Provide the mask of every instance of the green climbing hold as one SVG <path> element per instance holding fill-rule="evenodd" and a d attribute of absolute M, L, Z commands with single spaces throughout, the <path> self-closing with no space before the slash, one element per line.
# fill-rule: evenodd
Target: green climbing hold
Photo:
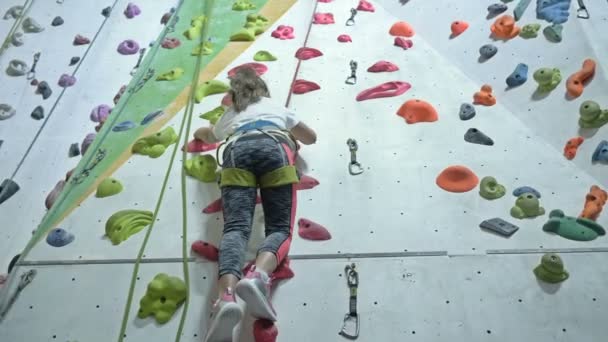
<path fill-rule="evenodd" d="M 191 55 L 196 56 L 203 54 L 201 55 L 209 55 L 213 53 L 213 47 L 211 42 L 207 41 L 202 43 L 195 46 L 191 53 Z"/>
<path fill-rule="evenodd" d="M 230 37 L 230 41 L 254 41 L 255 39 L 255 31 L 252 29 L 243 28 L 238 31 L 232 35 Z"/>
<path fill-rule="evenodd" d="M 539 265 L 533 271 L 535 275 L 538 279 L 548 283 L 558 283 L 564 281 L 569 278 L 569 273 L 565 269 L 562 259 L 556 254 L 552 253 L 544 254 Z"/>
<path fill-rule="evenodd" d="M 554 24 L 550 26 L 547 26 L 543 31 L 543 32 L 545 36 L 549 41 L 557 43 L 562 41 L 562 36 L 563 26 L 560 24 Z"/>
<path fill-rule="evenodd" d="M 139 210 L 122 210 L 112 215 L 106 223 L 105 228 L 106 235 L 109 237 L 113 245 L 117 245 L 126 240 L 131 236 L 137 233 L 147 226 L 151 224 L 153 216 L 153 213 L 149 211 Z"/>
<path fill-rule="evenodd" d="M 580 118 L 579 119 L 579 126 L 582 128 L 599 128 L 607 123 L 608 123 L 608 110 L 602 110 L 597 102 L 593 101 L 584 101 L 581 105 L 579 109 Z"/>
<path fill-rule="evenodd" d="M 593 240 L 599 236 L 605 235 L 605 231 L 603 227 L 596 222 L 589 219 L 566 216 L 563 211 L 557 209 L 550 212 L 550 218 L 547 223 L 543 226 L 543 231 L 551 232 L 570 240 L 581 241 L 588 241 Z"/>
<path fill-rule="evenodd" d="M 248 16 L 247 14 L 246 22 L 244 26 L 247 29 L 252 29 L 254 30 L 254 34 L 257 35 L 261 34 L 266 30 L 268 25 L 269 25 L 269 20 L 263 16 L 254 14 L 249 14 Z"/>
<path fill-rule="evenodd" d="M 506 192 L 506 190 L 504 186 L 498 183 L 494 177 L 487 176 L 481 179 L 480 186 L 479 194 L 484 198 L 490 200 L 496 199 L 500 198 L 504 196 Z"/>
<path fill-rule="evenodd" d="M 223 106 L 219 106 L 214 109 L 205 113 L 200 115 L 199 117 L 203 119 L 209 120 L 212 125 L 215 125 L 220 118 L 225 112 L 225 108 Z"/>
<path fill-rule="evenodd" d="M 225 93 L 230 89 L 229 85 L 217 80 L 213 80 L 202 83 L 198 86 L 195 92 L 195 99 L 196 103 L 200 103 L 206 96 L 216 94 Z"/>
<path fill-rule="evenodd" d="M 256 61 L 262 61 L 266 62 L 275 61 L 278 59 L 268 51 L 265 50 L 261 50 L 257 52 L 256 53 L 253 58 Z"/>
<path fill-rule="evenodd" d="M 117 180 L 113 178 L 105 178 L 99 185 L 96 192 L 96 197 L 101 198 L 112 196 L 121 192 L 123 188 L 122 184 Z"/>
<path fill-rule="evenodd" d="M 560 83 L 562 79 L 560 70 L 557 68 L 541 68 L 534 72 L 533 79 L 538 83 L 538 92 L 549 92 L 556 88 L 559 83 Z"/>
<path fill-rule="evenodd" d="M 145 295 L 140 299 L 140 307 L 138 313 L 138 317 L 142 319 L 153 315 L 156 320 L 160 325 L 168 322 L 180 306 L 185 301 L 187 294 L 187 289 L 185 283 L 179 278 L 170 276 L 163 273 L 158 273 L 148 285 Z"/>
<path fill-rule="evenodd" d="M 206 20 L 204 15 L 199 15 L 201 16 L 196 17 L 191 20 L 191 25 L 184 33 L 184 35 L 187 39 L 192 40 L 196 39 L 200 37 L 203 24 L 205 20 Z"/>
<path fill-rule="evenodd" d="M 517 199 L 515 205 L 511 210 L 511 215 L 516 218 L 520 219 L 527 218 L 531 218 L 545 214 L 545 209 L 540 206 L 540 201 L 534 194 L 530 193 L 522 193 Z"/>
<path fill-rule="evenodd" d="M 532 24 L 527 24 L 523 26 L 521 30 L 519 35 L 523 38 L 528 39 L 532 38 L 536 38 L 541 27 L 541 25 L 537 23 L 530 23 Z"/>
<path fill-rule="evenodd" d="M 237 11 L 243 11 L 252 10 L 256 8 L 255 4 L 252 3 L 251 0 L 238 0 L 232 5 L 232 10 Z"/>
<path fill-rule="evenodd" d="M 171 144 L 175 143 L 178 139 L 177 135 L 172 127 L 168 127 L 163 130 L 152 135 L 138 139 L 135 143 L 132 148 L 132 152 L 135 153 L 149 156 L 153 158 L 160 157 Z"/>
<path fill-rule="evenodd" d="M 198 155 L 186 161 L 184 167 L 188 175 L 193 177 L 203 182 L 209 183 L 215 182 L 217 178 L 216 175 L 217 163 L 214 157 L 210 155 Z"/>
<path fill-rule="evenodd" d="M 171 70 L 160 75 L 155 79 L 158 81 L 173 81 L 178 79 L 182 77 L 184 73 L 183 69 L 179 67 L 178 67 L 171 69 Z"/>

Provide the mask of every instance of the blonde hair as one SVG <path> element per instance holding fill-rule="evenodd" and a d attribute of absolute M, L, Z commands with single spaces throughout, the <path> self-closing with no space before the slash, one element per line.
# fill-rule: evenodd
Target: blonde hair
<path fill-rule="evenodd" d="M 253 68 L 247 67 L 238 69 L 235 75 L 231 78 L 230 83 L 233 106 L 234 110 L 238 113 L 244 111 L 249 105 L 260 101 L 261 97 L 270 97 L 270 95 L 266 84 L 257 74 Z"/>

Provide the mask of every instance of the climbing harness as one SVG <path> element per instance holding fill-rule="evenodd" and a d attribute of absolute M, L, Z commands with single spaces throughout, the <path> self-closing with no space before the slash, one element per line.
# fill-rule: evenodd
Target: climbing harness
<path fill-rule="evenodd" d="M 357 13 L 357 10 L 355 8 L 351 8 L 351 14 L 350 18 L 346 21 L 346 26 L 353 26 L 355 23 L 355 17 Z"/>
<path fill-rule="evenodd" d="M 21 274 L 21 278 L 16 291 L 10 298 L 7 304 L 4 309 L 0 313 L 0 323 L 4 319 L 6 315 L 12 306 L 16 301 L 20 294 L 33 280 L 37 272 L 34 268 L 28 271 Z"/>
<path fill-rule="evenodd" d="M 345 275 L 349 289 L 349 312 L 345 315 L 342 328 L 339 334 L 344 337 L 353 340 L 357 339 L 359 335 L 359 316 L 357 312 L 357 292 L 359 281 L 358 274 L 355 268 L 355 264 L 353 263 L 345 267 Z"/>
<path fill-rule="evenodd" d="M 83 182 L 90 174 L 93 169 L 105 158 L 106 154 L 107 154 L 105 149 L 98 149 L 95 158 L 91 161 L 90 165 L 84 168 L 78 175 L 71 177 L 70 178 L 70 182 L 73 184 L 79 184 Z"/>
<path fill-rule="evenodd" d="M 147 82 L 149 80 L 154 76 L 155 72 L 156 71 L 152 68 L 148 68 L 148 69 L 142 79 L 139 80 L 134 87 L 128 90 L 129 93 L 135 93 L 139 91 Z"/>
<path fill-rule="evenodd" d="M 130 75 L 133 76 L 135 75 L 140 65 L 144 55 L 146 51 L 146 48 L 142 48 L 139 52 L 139 57 L 136 64 L 132 70 L 131 69 Z"/>
<path fill-rule="evenodd" d="M 347 144 L 349 148 L 350 154 L 349 173 L 352 175 L 358 175 L 362 173 L 364 171 L 361 165 L 357 160 L 356 153 L 358 149 L 358 145 L 355 139 L 350 138 L 347 140 Z"/>
<path fill-rule="evenodd" d="M 578 0 L 578 6 L 577 13 L 577 17 L 583 19 L 589 19 L 590 17 L 589 13 L 585 5 L 584 0 Z"/>
<path fill-rule="evenodd" d="M 31 68 L 28 72 L 26 76 L 27 80 L 31 80 L 35 78 L 35 69 L 40 58 L 41 54 L 41 52 L 36 52 L 33 57 L 33 63 Z"/>
<path fill-rule="evenodd" d="M 351 72 L 350 76 L 346 79 L 345 83 L 348 84 L 352 85 L 356 84 L 357 78 L 356 74 L 357 68 L 358 65 L 356 61 L 352 60 L 350 62 L 350 66 Z"/>

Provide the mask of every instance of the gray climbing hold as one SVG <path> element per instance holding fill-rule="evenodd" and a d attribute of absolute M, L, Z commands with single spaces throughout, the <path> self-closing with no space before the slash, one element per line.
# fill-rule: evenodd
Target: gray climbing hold
<path fill-rule="evenodd" d="M 525 193 L 530 193 L 534 195 L 535 197 L 540 198 L 541 198 L 541 193 L 532 187 L 528 186 L 522 186 L 513 190 L 513 196 L 518 197 Z"/>
<path fill-rule="evenodd" d="M 475 128 L 471 128 L 465 133 L 464 138 L 464 140 L 470 143 L 492 146 L 494 144 L 493 140 L 482 132 Z"/>
<path fill-rule="evenodd" d="M 69 66 L 72 66 L 76 64 L 80 61 L 80 57 L 78 56 L 73 56 L 75 57 L 71 57 L 70 61 Z"/>
<path fill-rule="evenodd" d="M 483 45 L 479 50 L 479 52 L 482 58 L 487 60 L 488 59 L 492 58 L 497 52 L 497 47 L 491 44 L 485 44 L 487 45 Z"/>
<path fill-rule="evenodd" d="M 38 33 L 43 31 L 44 29 L 39 23 L 32 18 L 28 17 L 23 20 L 22 24 L 23 30 L 27 33 Z"/>
<path fill-rule="evenodd" d="M 562 41 L 562 36 L 563 26 L 560 24 L 554 24 L 549 26 L 548 26 L 543 29 L 543 32 L 545 36 L 549 41 L 557 43 Z"/>
<path fill-rule="evenodd" d="M 459 116 L 461 120 L 467 120 L 471 119 L 476 115 L 476 111 L 473 105 L 468 103 L 463 103 L 460 108 L 459 115 Z"/>
<path fill-rule="evenodd" d="M 488 16 L 492 17 L 504 12 L 508 9 L 508 6 L 504 4 L 500 3 L 495 3 L 487 7 L 488 12 Z"/>
<path fill-rule="evenodd" d="M 15 46 L 19 46 L 23 45 L 24 41 L 23 40 L 23 33 L 19 32 L 16 32 L 12 35 L 11 40 L 12 44 Z"/>
<path fill-rule="evenodd" d="M 72 143 L 70 146 L 68 155 L 69 155 L 70 158 L 73 157 L 80 155 L 80 151 L 79 144 L 77 143 Z"/>
<path fill-rule="evenodd" d="M 43 82 L 38 83 L 37 88 L 37 92 L 42 95 L 43 99 L 46 99 L 50 97 L 52 93 L 52 91 L 50 87 L 46 81 L 41 81 Z"/>
<path fill-rule="evenodd" d="M 8 66 L 6 70 L 7 74 L 11 76 L 22 76 L 26 74 L 28 70 L 28 66 L 27 65 L 24 61 L 15 59 L 10 61 Z"/>
<path fill-rule="evenodd" d="M 64 22 L 64 20 L 59 16 L 57 16 L 52 20 L 51 25 L 54 26 L 59 26 L 63 24 Z"/>
<path fill-rule="evenodd" d="M 16 114 L 16 110 L 11 106 L 7 104 L 3 103 L 1 104 L 0 105 L 0 120 L 4 120 L 8 119 Z"/>
<path fill-rule="evenodd" d="M 5 179 L 0 185 L 0 204 L 1 204 L 7 200 L 15 194 L 20 188 L 18 184 L 14 181 L 10 179 Z"/>
<path fill-rule="evenodd" d="M 54 247 L 61 247 L 65 246 L 74 241 L 75 238 L 74 235 L 60 228 L 52 229 L 47 236 L 46 242 L 50 245 Z"/>
<path fill-rule="evenodd" d="M 112 9 L 112 8 L 113 7 L 109 6 L 105 8 L 101 11 L 101 14 L 106 18 L 110 16 Z"/>
<path fill-rule="evenodd" d="M 44 118 L 44 111 L 43 107 L 39 105 L 40 106 L 35 107 L 31 114 L 31 117 L 37 120 L 40 120 Z"/>
<path fill-rule="evenodd" d="M 516 67 L 514 71 L 510 74 L 506 80 L 507 85 L 510 87 L 515 87 L 524 84 L 527 80 L 528 71 L 528 67 L 527 65 L 523 63 L 519 63 Z"/>
<path fill-rule="evenodd" d="M 135 123 L 134 123 L 131 121 L 125 121 L 118 124 L 112 128 L 112 131 L 117 132 L 126 131 L 136 127 Z"/>
<path fill-rule="evenodd" d="M 6 20 L 9 19 L 18 19 L 22 15 L 24 7 L 19 5 L 17 5 L 9 8 L 5 13 L 3 18 Z"/>

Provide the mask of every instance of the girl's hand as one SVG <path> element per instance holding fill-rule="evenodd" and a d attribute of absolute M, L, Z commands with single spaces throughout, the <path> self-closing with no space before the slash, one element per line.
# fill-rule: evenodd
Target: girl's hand
<path fill-rule="evenodd" d="M 209 127 L 204 127 L 197 129 L 194 133 L 194 138 L 202 141 L 209 144 L 213 143 L 218 142 L 217 138 L 215 137 L 211 128 Z"/>

